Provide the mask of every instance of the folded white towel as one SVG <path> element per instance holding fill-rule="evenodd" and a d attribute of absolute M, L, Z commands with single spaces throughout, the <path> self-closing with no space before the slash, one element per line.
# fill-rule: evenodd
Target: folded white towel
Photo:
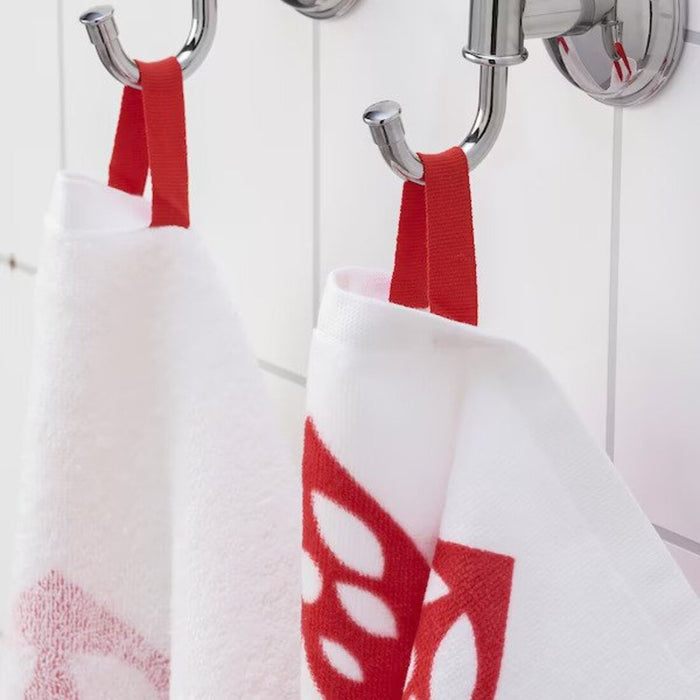
<path fill-rule="evenodd" d="M 305 698 L 346 698 L 424 700 L 690 700 L 700 698 L 700 603 L 611 463 L 591 439 L 545 369 L 523 348 L 468 325 L 388 302 L 389 276 L 364 270 L 341 270 L 330 276 L 313 342 L 308 393 L 309 417 L 305 469 L 304 640 L 308 664 L 301 696 Z M 433 569 L 423 599 L 428 567 Z"/>
<path fill-rule="evenodd" d="M 150 229 L 151 209 L 145 200 L 82 178 L 59 175 L 48 221 L 49 230 L 37 283 L 36 375 L 29 426 L 13 609 L 0 696 L 5 700 L 62 698 L 163 699 L 293 698 L 297 693 L 298 661 L 290 651 L 298 646 L 298 478 L 281 445 L 256 367 L 227 294 L 197 232 L 175 227 Z"/>
<path fill-rule="evenodd" d="M 522 347 L 476 329 L 478 317 L 477 276 L 467 159 L 460 148 L 424 157 L 425 185 L 405 184 L 393 277 L 364 270 L 341 270 L 330 276 L 312 346 L 308 394 L 309 417 L 304 460 L 304 575 L 302 620 L 305 660 L 301 694 L 305 699 L 406 700 L 691 700 L 700 697 L 700 603 L 604 453 L 593 443 L 548 373 Z"/>

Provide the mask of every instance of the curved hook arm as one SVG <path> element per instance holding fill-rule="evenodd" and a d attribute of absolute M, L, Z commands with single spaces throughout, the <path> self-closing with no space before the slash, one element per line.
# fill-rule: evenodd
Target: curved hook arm
<path fill-rule="evenodd" d="M 136 63 L 126 54 L 120 41 L 118 29 L 114 17 L 114 8 L 107 5 L 95 7 L 82 15 L 79 20 L 86 26 L 90 38 L 103 64 L 110 74 L 120 82 L 127 86 L 139 89 L 140 72 Z M 217 20 L 217 0 L 193 0 L 193 18 L 190 33 L 184 46 L 177 57 L 182 67 L 184 76 L 188 77 L 202 64 L 212 46 L 216 30 Z"/>
<path fill-rule="evenodd" d="M 483 160 L 495 144 L 504 122 L 507 98 L 507 66 L 482 65 L 480 75 L 479 104 L 477 115 L 473 126 L 461 145 L 467 155 L 471 171 L 475 169 Z M 390 168 L 398 175 L 404 179 L 423 185 L 424 171 L 423 163 L 415 152 L 408 146 L 401 116 L 402 110 L 398 103 L 390 101 L 383 101 L 370 106 L 364 113 L 364 120 L 369 126 L 374 140 Z"/>

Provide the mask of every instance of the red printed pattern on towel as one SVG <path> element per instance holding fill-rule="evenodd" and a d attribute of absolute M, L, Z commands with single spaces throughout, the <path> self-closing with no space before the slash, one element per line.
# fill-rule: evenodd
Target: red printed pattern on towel
<path fill-rule="evenodd" d="M 394 700 L 401 699 L 429 573 L 428 564 L 413 542 L 401 528 L 334 458 L 321 441 L 312 423 L 307 421 L 303 474 L 304 490 L 304 549 L 317 573 L 319 589 L 313 599 L 303 601 L 302 630 L 310 673 L 322 696 L 327 699 Z M 333 531 L 323 519 L 328 512 L 340 515 L 355 532 Z M 362 533 L 365 546 L 357 550 L 358 559 L 346 556 L 353 534 Z M 347 596 L 361 603 L 359 608 L 348 607 Z M 367 551 L 377 555 L 367 564 Z"/>
<path fill-rule="evenodd" d="M 473 631 L 476 657 L 472 666 L 477 669 L 472 693 L 456 700 L 493 700 L 496 694 L 504 648 L 515 561 L 511 557 L 471 548 L 458 544 L 440 541 L 437 547 L 432 569 L 440 578 L 446 589 L 444 595 L 426 604 L 422 614 L 414 651 L 414 671 L 407 685 L 404 700 L 441 700 L 431 690 L 436 654 L 449 632 L 460 619 L 466 616 Z M 457 660 L 457 671 L 470 667 L 468 655 L 472 650 L 464 648 L 464 660 Z"/>
<path fill-rule="evenodd" d="M 24 696 L 25 700 L 46 700 L 51 697 L 66 700 L 79 700 L 78 690 L 70 668 L 70 660 L 77 655 L 84 654 L 112 657 L 141 672 L 156 692 L 159 700 L 167 700 L 169 692 L 170 660 L 153 647 L 135 629 L 121 621 L 77 586 L 67 581 L 60 573 L 53 571 L 30 590 L 21 595 L 18 608 L 21 633 L 27 642 L 37 650 L 39 655 L 33 678 Z"/>

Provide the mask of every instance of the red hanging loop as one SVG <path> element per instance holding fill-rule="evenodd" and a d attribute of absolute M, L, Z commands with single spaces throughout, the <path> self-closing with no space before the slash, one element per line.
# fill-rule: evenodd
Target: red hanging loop
<path fill-rule="evenodd" d="M 455 147 L 441 154 L 420 156 L 425 168 L 425 187 L 408 182 L 404 188 L 395 264 L 390 295 L 390 302 L 413 308 L 428 308 L 434 313 L 453 320 L 474 325 L 478 324 L 478 293 L 473 220 L 468 161 L 462 149 Z"/>
<path fill-rule="evenodd" d="M 150 167 L 153 195 L 151 227 L 175 226 L 190 228 L 186 126 L 182 68 L 175 57 L 154 63 L 138 63 L 141 74 L 141 91 L 125 87 L 110 169 L 109 185 L 134 195 L 143 195 Z"/>

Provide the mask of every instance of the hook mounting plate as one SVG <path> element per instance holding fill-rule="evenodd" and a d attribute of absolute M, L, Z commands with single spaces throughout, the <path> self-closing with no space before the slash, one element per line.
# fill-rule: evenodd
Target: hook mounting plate
<path fill-rule="evenodd" d="M 283 0 L 304 15 L 316 19 L 329 19 L 335 17 L 339 17 L 347 13 L 356 4 L 357 0 Z"/>
<path fill-rule="evenodd" d="M 654 96 L 666 83 L 677 67 L 684 46 L 687 0 L 618 0 L 616 6 L 607 18 L 583 34 L 545 39 L 547 50 L 556 65 L 568 80 L 600 102 L 614 106 L 627 106 L 639 104 Z"/>

